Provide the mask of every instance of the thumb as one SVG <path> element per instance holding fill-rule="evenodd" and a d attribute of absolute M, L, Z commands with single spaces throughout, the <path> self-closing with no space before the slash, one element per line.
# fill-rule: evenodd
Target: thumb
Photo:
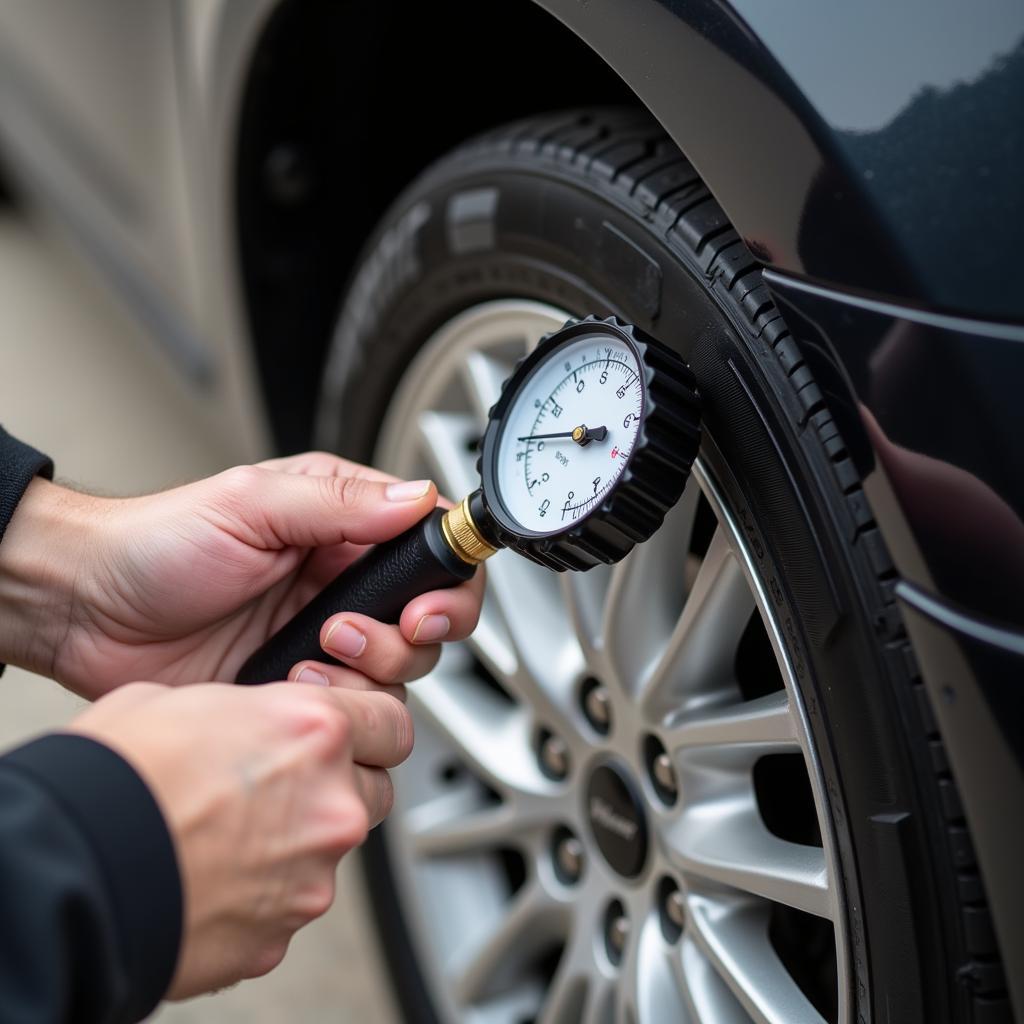
<path fill-rule="evenodd" d="M 246 527 L 256 534 L 256 542 L 263 547 L 318 547 L 348 542 L 365 545 L 382 542 L 398 535 L 426 516 L 436 506 L 438 497 L 435 485 L 430 480 L 385 482 L 357 477 L 313 476 L 280 472 L 254 467 L 245 467 L 240 482 L 232 485 L 235 492 L 231 504 Z"/>

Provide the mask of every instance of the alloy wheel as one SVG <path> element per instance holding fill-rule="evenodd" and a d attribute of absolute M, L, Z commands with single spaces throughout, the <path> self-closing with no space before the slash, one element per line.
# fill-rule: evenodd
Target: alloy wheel
<path fill-rule="evenodd" d="M 416 751 L 395 776 L 396 804 L 387 828 L 392 871 L 428 988 L 442 1019 L 480 1024 L 601 1024 L 847 1022 L 849 986 L 841 881 L 824 787 L 782 630 L 708 459 L 700 458 L 682 499 L 659 532 L 618 566 L 559 576 L 506 552 L 488 562 L 487 597 L 479 626 L 469 643 L 447 647 L 436 672 L 409 689 L 418 732 Z M 383 421 L 376 463 L 404 477 L 429 476 L 455 501 L 476 487 L 476 448 L 489 409 L 515 362 L 570 314 L 541 303 L 509 299 L 475 306 L 438 329 L 406 372 Z"/>

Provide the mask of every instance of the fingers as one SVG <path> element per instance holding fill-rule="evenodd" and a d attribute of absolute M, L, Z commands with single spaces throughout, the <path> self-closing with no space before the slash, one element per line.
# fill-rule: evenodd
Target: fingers
<path fill-rule="evenodd" d="M 485 572 L 481 566 L 470 580 L 454 588 L 423 594 L 410 601 L 403 611 L 399 626 L 402 636 L 415 645 L 440 641 L 458 641 L 466 639 L 476 627 L 479 618 L 485 583 Z M 447 618 L 450 628 L 445 633 L 443 621 L 439 621 L 440 617 Z"/>
<path fill-rule="evenodd" d="M 437 489 L 431 481 L 387 481 L 358 476 L 346 477 L 305 475 L 301 473 L 280 472 L 257 466 L 245 466 L 232 469 L 208 481 L 212 495 L 207 507 L 222 528 L 255 547 L 274 549 L 289 546 L 308 548 L 344 543 L 371 544 L 392 538 L 424 518 L 437 504 Z"/>
<path fill-rule="evenodd" d="M 439 641 L 461 641 L 470 635 L 478 621 L 484 581 L 479 571 L 472 580 L 455 588 L 424 594 L 411 601 L 404 610 L 399 626 L 386 625 L 364 615 L 344 611 L 326 620 L 320 632 L 321 647 L 326 653 L 380 683 L 408 682 L 426 675 L 434 668 L 440 655 Z"/>
<path fill-rule="evenodd" d="M 366 807 L 370 829 L 375 827 L 390 813 L 394 798 L 393 786 L 386 768 L 378 765 L 393 766 L 406 758 L 411 750 L 413 738 L 412 723 L 404 709 L 405 687 L 399 685 L 383 686 L 352 670 L 338 666 L 302 661 L 293 668 L 289 679 L 304 683 L 312 682 L 347 691 L 350 696 L 341 698 L 341 707 L 348 719 L 356 786 L 361 800 Z M 379 698 L 385 703 L 361 701 L 362 696 Z M 400 712 L 395 713 L 395 696 L 403 702 Z M 310 677 L 315 672 L 322 682 Z"/>
<path fill-rule="evenodd" d="M 289 681 L 367 692 L 388 694 L 405 703 L 407 699 L 406 687 L 401 684 L 382 684 L 357 671 L 341 666 L 311 661 L 303 661 L 296 664 L 289 673 Z"/>
<path fill-rule="evenodd" d="M 356 765 L 356 783 L 367 810 L 370 828 L 376 827 L 391 811 L 394 801 L 394 790 L 389 774 L 386 769 Z"/>
<path fill-rule="evenodd" d="M 336 666 L 317 665 L 323 670 L 348 685 L 320 691 L 344 720 L 347 754 L 343 761 L 346 773 L 351 770 L 357 796 L 366 808 L 368 828 L 374 828 L 391 812 L 394 799 L 393 787 L 387 768 L 395 767 L 409 756 L 413 743 L 413 724 L 406 707 L 383 688 L 365 679 L 364 684 L 375 689 L 357 689 L 359 674 Z M 347 849 L 353 844 L 347 835 L 342 845 Z"/>
<path fill-rule="evenodd" d="M 116 687 L 100 698 L 108 709 L 116 709 L 123 713 L 145 704 L 166 692 L 168 688 L 162 684 L 147 682 L 131 682 Z"/>
<path fill-rule="evenodd" d="M 299 454 L 265 460 L 256 465 L 279 472 L 301 475 L 361 478 L 374 481 L 391 482 L 399 479 L 378 469 L 345 459 L 332 453 L 321 451 L 309 451 Z"/>
<path fill-rule="evenodd" d="M 265 460 L 257 464 L 261 467 L 287 473 L 318 476 L 355 477 L 374 481 L 391 482 L 400 479 L 378 469 L 345 459 L 331 453 L 320 451 L 311 451 L 295 455 Z M 451 508 L 455 503 L 446 496 L 440 496 L 437 503 L 444 508 Z"/>
<path fill-rule="evenodd" d="M 390 694 L 329 687 L 310 690 L 342 713 L 347 722 L 346 734 L 350 747 L 352 760 L 361 765 L 386 768 L 395 767 L 406 759 L 412 751 L 414 735 L 412 719 L 405 705 Z"/>
<path fill-rule="evenodd" d="M 397 626 L 386 625 L 366 616 L 353 613 L 343 613 L 329 618 L 320 632 L 321 646 L 326 653 L 374 680 L 384 684 L 408 682 L 426 675 L 435 667 L 441 651 L 436 643 L 413 644 L 406 640 Z M 448 619 L 438 623 L 438 627 L 449 631 Z"/>

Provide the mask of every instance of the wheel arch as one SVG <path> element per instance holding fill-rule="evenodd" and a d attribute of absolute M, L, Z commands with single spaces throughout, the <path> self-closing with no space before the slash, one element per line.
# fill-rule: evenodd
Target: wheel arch
<path fill-rule="evenodd" d="M 285 0 L 269 16 L 254 49 L 240 107 L 235 146 L 234 182 L 236 241 L 244 298 L 264 398 L 278 449 L 291 451 L 308 443 L 320 373 L 344 288 L 368 235 L 400 190 L 435 159 L 470 136 L 513 119 L 582 104 L 637 104 L 633 90 L 580 38 L 530 0 L 506 6 L 499 27 L 470 0 L 440 5 L 414 5 L 402 0 L 356 0 L 343 6 L 326 0 Z M 487 47 L 469 46 L 476 32 L 487 35 Z M 545 77 L 542 69 L 557 59 L 559 74 Z"/>

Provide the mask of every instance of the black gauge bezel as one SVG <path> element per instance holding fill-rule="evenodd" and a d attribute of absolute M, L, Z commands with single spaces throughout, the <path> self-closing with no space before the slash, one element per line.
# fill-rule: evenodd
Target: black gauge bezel
<path fill-rule="evenodd" d="M 540 371 L 549 358 L 555 358 L 558 351 L 590 338 L 609 337 L 628 348 L 635 361 L 635 371 L 641 386 L 641 407 L 638 426 L 628 458 L 619 469 L 610 489 L 614 489 L 628 470 L 641 437 L 647 413 L 647 386 L 643 356 L 635 339 L 627 333 L 600 321 L 577 321 L 543 338 L 535 349 L 518 366 L 503 387 L 501 397 L 491 410 L 482 448 L 482 480 L 490 511 L 502 529 L 527 541 L 548 539 L 568 532 L 601 510 L 607 495 L 583 515 L 564 525 L 549 531 L 530 530 L 519 524 L 502 499 L 498 479 L 497 461 L 507 423 L 507 415 L 517 396 L 527 388 L 531 379 Z"/>
<path fill-rule="evenodd" d="M 567 322 L 562 328 L 542 338 L 536 348 L 517 365 L 490 412 L 477 465 L 483 485 L 470 499 L 470 510 L 479 529 L 495 546 L 512 548 L 532 559 L 555 570 L 586 570 L 598 564 L 616 562 L 653 533 L 681 494 L 700 441 L 700 405 L 692 374 L 681 355 L 614 316 L 603 320 L 593 316 Z M 505 507 L 497 485 L 497 458 L 506 415 L 514 400 L 542 362 L 553 356 L 556 350 L 586 337 L 610 336 L 630 349 L 639 368 L 642 387 L 641 421 L 628 460 L 602 501 L 570 525 L 547 533 L 523 528 Z"/>

